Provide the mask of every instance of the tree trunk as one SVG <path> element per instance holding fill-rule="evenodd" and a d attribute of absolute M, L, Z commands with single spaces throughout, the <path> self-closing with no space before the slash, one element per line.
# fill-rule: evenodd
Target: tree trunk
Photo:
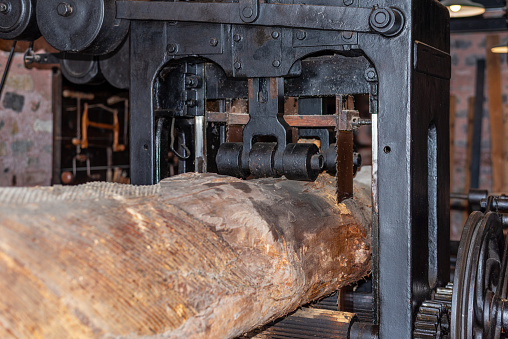
<path fill-rule="evenodd" d="M 187 174 L 164 180 L 159 185 L 140 187 L 116 184 L 96 183 L 73 187 L 23 188 L 0 188 L 0 338 L 156 337 L 161 338 L 232 338 L 292 311 L 299 306 L 326 295 L 365 276 L 371 268 L 371 211 L 369 190 L 355 187 L 355 197 L 336 206 L 334 178 L 322 176 L 314 183 L 269 179 L 247 181 L 209 174 Z"/>

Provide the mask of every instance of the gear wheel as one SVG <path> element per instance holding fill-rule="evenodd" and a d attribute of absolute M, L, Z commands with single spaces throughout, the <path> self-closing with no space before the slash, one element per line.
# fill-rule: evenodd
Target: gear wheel
<path fill-rule="evenodd" d="M 452 297 L 453 287 L 453 283 L 449 283 L 445 288 L 437 288 L 436 293 L 433 293 L 432 299 L 423 302 L 418 311 L 414 327 L 413 337 L 416 339 L 447 338 L 450 330 L 450 317 Z"/>

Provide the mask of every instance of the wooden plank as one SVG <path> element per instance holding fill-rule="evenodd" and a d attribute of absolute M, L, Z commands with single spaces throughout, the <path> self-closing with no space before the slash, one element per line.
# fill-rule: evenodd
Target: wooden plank
<path fill-rule="evenodd" d="M 500 43 L 500 39 L 498 35 L 493 34 L 487 36 L 486 40 L 487 56 L 487 79 L 490 125 L 492 173 L 492 192 L 501 192 L 503 185 L 503 178 L 504 170 L 503 155 L 504 141 L 503 118 L 502 87 L 501 80 L 500 54 L 491 53 L 491 48 Z"/>
<path fill-rule="evenodd" d="M 502 193 L 508 193 L 508 105 L 504 105 L 503 116 L 503 126 L 504 132 L 503 163 L 503 167 L 504 171 L 503 180 L 504 184 L 503 185 Z"/>
<path fill-rule="evenodd" d="M 326 295 L 365 276 L 371 268 L 371 204 L 369 187 L 355 188 L 355 198 L 336 205 L 334 178 L 325 174 L 313 183 L 274 179 L 248 181 L 210 174 L 193 173 L 167 179 L 154 186 L 135 186 L 106 183 L 97 183 L 74 187 L 32 188 L 0 188 L 0 338 L 107 338 L 111 337 L 194 338 L 232 338 L 286 314 L 311 301 Z"/>
<path fill-rule="evenodd" d="M 471 166 L 473 147 L 474 124 L 475 106 L 475 97 L 468 97 L 468 112 L 467 129 L 466 152 L 466 156 L 464 170 L 464 192 L 468 192 L 471 187 Z"/>
<path fill-rule="evenodd" d="M 314 127 L 319 128 L 336 127 L 337 123 L 337 115 L 284 115 L 284 119 L 290 127 Z M 228 125 L 246 125 L 250 119 L 248 113 L 233 113 L 211 112 L 206 113 L 208 123 L 209 122 L 219 122 L 228 123 Z"/>

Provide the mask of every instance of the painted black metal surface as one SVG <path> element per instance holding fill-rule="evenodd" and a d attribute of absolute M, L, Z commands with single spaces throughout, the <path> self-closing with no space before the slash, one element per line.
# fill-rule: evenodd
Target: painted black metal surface
<path fill-rule="evenodd" d="M 316 100 L 304 114 L 319 114 L 319 100 L 335 99 L 335 112 L 352 111 L 353 107 L 342 107 L 342 98 L 352 94 L 368 94 L 374 134 L 373 147 L 373 295 L 376 326 L 359 326 L 357 333 L 384 338 L 411 338 L 417 307 L 430 296 L 432 290 L 448 282 L 449 202 L 448 134 L 449 90 L 449 20 L 447 10 L 435 0 L 394 1 L 390 0 L 346 0 L 337 2 L 328 0 L 264 2 L 244 0 L 238 2 L 128 1 L 100 0 L 79 2 L 50 0 L 51 6 L 37 8 L 37 18 L 43 34 L 50 43 L 61 50 L 97 54 L 112 53 L 124 38 L 130 25 L 129 39 L 131 183 L 152 185 L 167 175 L 166 159 L 170 151 L 178 157 L 179 171 L 207 171 L 208 151 L 217 155 L 211 168 L 236 176 L 286 176 L 296 179 L 312 180 L 322 168 L 332 167 L 333 157 L 324 151 L 338 149 L 346 161 L 337 174 L 349 191 L 353 170 L 352 121 L 338 115 L 340 141 L 321 130 L 316 136 L 325 144 L 320 155 L 313 144 L 296 144 L 282 116 L 284 99 L 291 97 Z M 226 122 L 214 129 L 205 120 L 207 110 L 229 114 L 233 112 L 226 102 L 248 100 L 249 121 L 244 128 L 241 140 L 236 140 L 231 125 Z M 300 137 L 314 133 L 313 126 L 305 126 Z"/>

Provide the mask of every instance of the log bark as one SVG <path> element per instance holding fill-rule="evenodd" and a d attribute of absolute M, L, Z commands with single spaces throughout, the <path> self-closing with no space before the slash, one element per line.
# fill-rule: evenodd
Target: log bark
<path fill-rule="evenodd" d="M 299 306 L 326 295 L 365 276 L 371 268 L 371 211 L 369 190 L 355 187 L 355 198 L 336 205 L 334 179 L 325 175 L 313 183 L 273 179 L 247 181 L 209 174 L 188 174 L 164 180 L 158 185 L 146 187 L 101 183 L 95 183 L 74 187 L 26 188 L 0 188 L 0 338 L 139 338 L 232 338 L 295 310 Z"/>

